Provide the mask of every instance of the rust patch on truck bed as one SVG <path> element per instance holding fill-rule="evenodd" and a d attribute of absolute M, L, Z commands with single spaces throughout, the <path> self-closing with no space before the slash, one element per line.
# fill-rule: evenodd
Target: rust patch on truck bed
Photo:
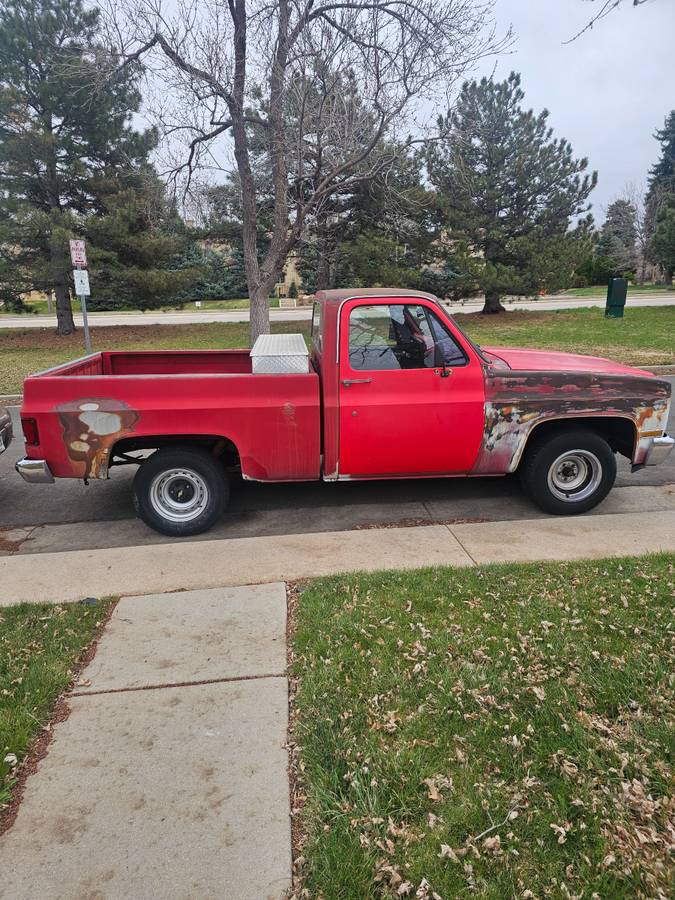
<path fill-rule="evenodd" d="M 485 419 L 482 445 L 472 474 L 490 474 L 515 471 L 529 434 L 535 426 L 545 421 L 596 416 L 625 418 L 633 422 L 639 434 L 633 454 L 633 463 L 640 464 L 647 449 L 650 434 L 662 433 L 665 427 L 669 405 L 670 387 L 668 382 L 647 377 L 576 372 L 545 373 L 539 372 L 506 372 L 487 369 L 485 375 Z"/>
<path fill-rule="evenodd" d="M 109 398 L 91 398 L 66 402 L 56 407 L 63 430 L 63 437 L 68 455 L 73 464 L 74 474 L 82 478 L 107 478 L 110 451 L 114 444 L 121 438 L 131 433 L 139 417 L 138 412 L 121 401 Z"/>

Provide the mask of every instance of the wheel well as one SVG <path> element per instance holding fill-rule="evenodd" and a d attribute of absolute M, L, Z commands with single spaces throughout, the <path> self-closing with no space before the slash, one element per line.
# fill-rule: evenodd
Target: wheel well
<path fill-rule="evenodd" d="M 150 436 L 144 435 L 124 438 L 115 443 L 110 452 L 110 466 L 123 464 L 130 461 L 123 458 L 128 454 L 144 450 L 157 450 L 168 446 L 181 445 L 191 445 L 207 449 L 215 456 L 222 458 L 228 470 L 240 471 L 240 456 L 236 445 L 228 438 L 217 435 L 166 435 Z M 122 462 L 116 462 L 115 457 L 121 458 Z"/>
<path fill-rule="evenodd" d="M 624 417 L 582 416 L 580 417 L 546 421 L 534 426 L 528 435 L 526 443 L 521 457 L 521 461 L 529 448 L 554 435 L 581 428 L 590 430 L 604 438 L 613 450 L 632 460 L 637 434 L 636 426 L 632 420 Z"/>

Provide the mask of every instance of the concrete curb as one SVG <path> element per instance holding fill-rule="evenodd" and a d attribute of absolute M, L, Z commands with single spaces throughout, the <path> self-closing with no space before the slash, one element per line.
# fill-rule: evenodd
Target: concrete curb
<path fill-rule="evenodd" d="M 153 594 L 181 590 L 303 579 L 344 572 L 443 566 L 470 566 L 504 562 L 531 562 L 541 560 L 568 560 L 675 551 L 675 509 L 646 516 L 643 512 L 594 516 L 450 525 L 442 525 L 272 536 L 11 556 L 0 558 L 1 607 L 24 602 L 74 602 L 86 596 Z"/>
<path fill-rule="evenodd" d="M 637 367 L 651 372 L 655 374 L 666 375 L 670 375 L 675 374 L 675 365 L 659 365 L 657 366 L 641 366 Z"/>

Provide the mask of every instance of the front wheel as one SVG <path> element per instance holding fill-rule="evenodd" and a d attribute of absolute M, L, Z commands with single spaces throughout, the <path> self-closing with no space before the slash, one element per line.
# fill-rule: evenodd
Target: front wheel
<path fill-rule="evenodd" d="M 536 442 L 526 455 L 519 471 L 524 488 L 537 505 L 546 512 L 558 515 L 571 515 L 583 513 L 595 507 L 607 496 L 613 485 L 616 477 L 616 460 L 613 450 L 603 438 L 591 431 L 581 430 L 559 434 Z"/>
<path fill-rule="evenodd" d="M 187 447 L 168 447 L 156 451 L 140 467 L 135 476 L 133 486 L 135 507 L 138 515 L 149 526 L 160 533 L 173 536 L 188 536 L 204 532 L 213 526 L 222 516 L 229 496 L 229 492 L 226 474 L 220 461 L 201 448 Z"/>

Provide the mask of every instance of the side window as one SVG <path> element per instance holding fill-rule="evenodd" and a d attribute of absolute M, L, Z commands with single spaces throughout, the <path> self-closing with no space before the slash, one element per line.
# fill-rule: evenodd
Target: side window
<path fill-rule="evenodd" d="M 312 340 L 318 349 L 321 349 L 321 320 L 322 304 L 317 301 L 313 305 L 312 317 L 311 334 Z"/>
<path fill-rule="evenodd" d="M 468 361 L 466 355 L 444 323 L 436 314 L 427 308 L 426 313 L 429 322 L 435 345 L 435 366 L 457 367 L 466 365 Z"/>
<path fill-rule="evenodd" d="M 467 359 L 448 330 L 433 312 L 424 307 L 410 304 L 357 306 L 350 312 L 349 327 L 349 360 L 353 370 L 388 370 L 433 368 L 444 365 L 464 365 Z"/>

